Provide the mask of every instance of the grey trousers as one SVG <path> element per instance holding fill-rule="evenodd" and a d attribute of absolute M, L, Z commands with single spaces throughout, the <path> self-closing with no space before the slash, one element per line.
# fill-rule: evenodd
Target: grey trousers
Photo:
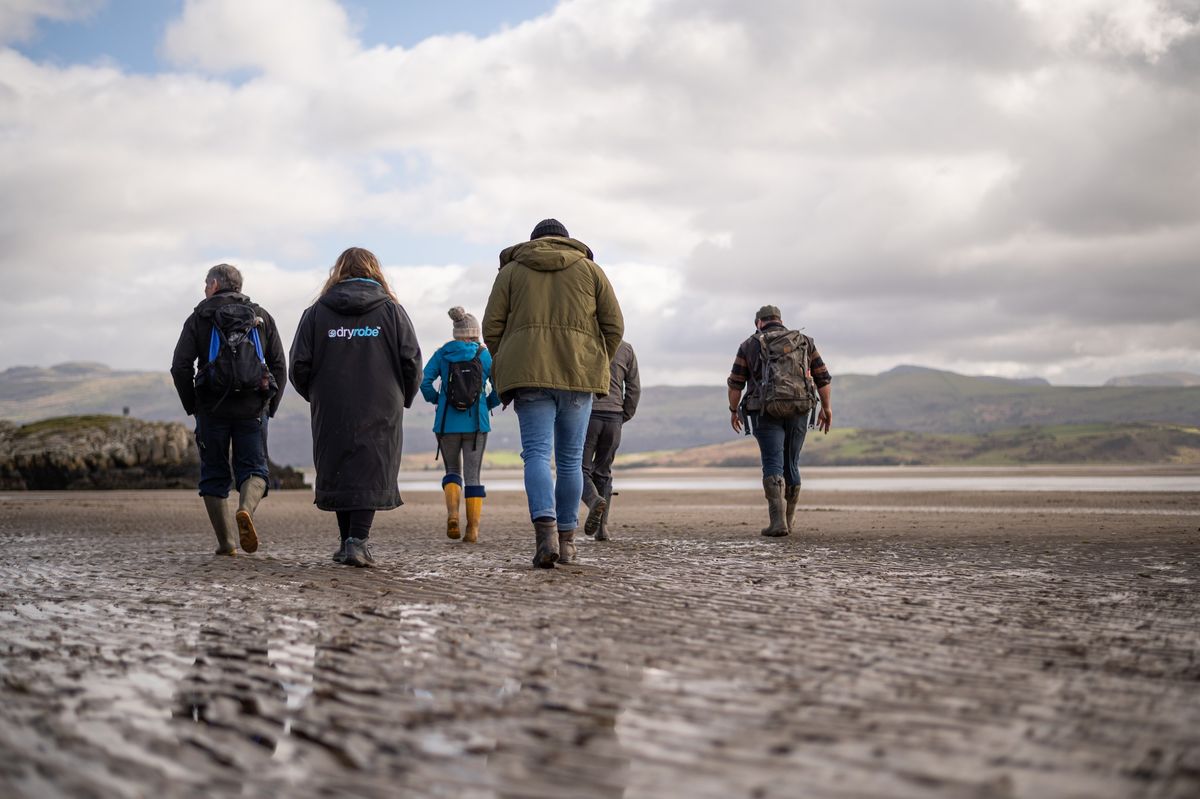
<path fill-rule="evenodd" d="M 611 467 L 621 441 L 622 420 L 618 417 L 593 415 L 589 421 L 584 446 L 582 467 L 584 479 L 583 484 L 583 501 L 590 505 L 598 495 L 607 497 L 611 494 L 612 480 Z"/>
<path fill-rule="evenodd" d="M 485 431 L 479 433 L 443 434 L 440 439 L 446 474 L 456 474 L 461 476 L 466 486 L 480 486 L 481 467 L 488 435 Z"/>

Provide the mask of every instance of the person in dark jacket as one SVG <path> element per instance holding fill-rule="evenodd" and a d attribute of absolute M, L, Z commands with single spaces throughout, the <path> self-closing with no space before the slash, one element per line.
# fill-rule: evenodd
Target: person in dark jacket
<path fill-rule="evenodd" d="M 610 366 L 610 385 L 608 395 L 594 399 L 584 445 L 582 466 L 583 476 L 583 490 L 582 499 L 588 510 L 583 532 L 599 541 L 609 540 L 608 521 L 611 508 L 612 484 L 611 467 L 621 440 L 622 425 L 634 417 L 640 397 L 640 379 L 636 355 L 628 341 L 622 341 Z"/>
<path fill-rule="evenodd" d="M 205 279 L 205 300 L 198 304 L 184 324 L 173 354 L 171 375 L 185 412 L 196 417 L 195 434 L 201 460 L 199 490 L 218 541 L 217 555 L 236 555 L 237 550 L 228 516 L 227 499 L 232 485 L 239 486 L 239 504 L 235 516 L 241 548 L 248 553 L 256 552 L 259 542 L 253 514 L 268 490 L 267 428 L 279 405 L 287 379 L 286 362 L 274 320 L 267 311 L 241 293 L 243 278 L 238 268 L 228 264 L 220 264 L 209 269 Z M 239 318 L 247 320 L 253 330 L 247 346 L 257 340 L 254 357 L 247 355 L 251 367 L 262 369 L 260 385 L 254 390 L 242 390 L 230 385 L 228 369 L 215 370 L 228 362 L 231 350 L 222 331 L 213 328 L 217 318 L 225 325 Z"/>
<path fill-rule="evenodd" d="M 376 511 L 393 509 L 403 504 L 396 482 L 401 461 L 403 412 L 415 399 L 422 371 L 420 347 L 410 319 L 389 288 L 376 256 L 363 248 L 349 248 L 339 256 L 317 301 L 302 314 L 291 349 L 291 380 L 298 393 L 310 403 L 316 483 L 315 502 L 319 509 L 336 512 L 342 544 L 332 558 L 337 562 L 355 566 L 374 566 L 374 559 L 367 541 Z"/>
<path fill-rule="evenodd" d="M 490 427 L 490 411 L 501 402 L 494 388 L 488 393 L 492 362 L 490 354 L 480 341 L 480 325 L 476 318 L 457 305 L 448 312 L 453 322 L 453 339 L 434 352 L 424 369 L 421 391 L 426 401 L 437 406 L 433 428 L 446 466 L 442 484 L 447 510 L 447 536 L 452 539 L 462 538 L 465 543 L 477 543 L 485 488 L 481 481 L 481 467 Z M 452 363 L 468 369 L 477 359 L 478 391 L 471 406 L 462 411 L 449 402 L 448 393 Z M 465 531 L 460 531 L 459 500 L 465 494 L 467 524 Z"/>

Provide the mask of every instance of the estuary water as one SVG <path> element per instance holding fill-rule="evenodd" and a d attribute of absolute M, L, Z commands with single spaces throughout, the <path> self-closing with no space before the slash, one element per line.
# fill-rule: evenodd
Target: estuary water
<path fill-rule="evenodd" d="M 897 467 L 890 469 L 873 468 L 866 470 L 850 467 L 800 470 L 805 490 L 844 492 L 1000 492 L 1004 491 L 1041 492 L 1200 492 L 1200 474 L 1149 474 L 1111 473 L 1107 470 L 1090 473 L 1084 469 L 1074 469 L 1062 474 L 1048 473 L 1043 469 L 1026 471 L 1019 468 L 1000 470 L 932 470 Z M 737 490 L 762 490 L 761 476 L 757 471 L 742 469 L 689 469 L 685 470 L 618 470 L 614 472 L 614 487 L 619 491 L 669 490 L 674 491 Z M 487 492 L 524 491 L 520 472 L 509 470 L 488 472 L 484 471 Z M 440 490 L 441 473 L 435 472 L 402 472 L 399 481 L 401 491 Z"/>

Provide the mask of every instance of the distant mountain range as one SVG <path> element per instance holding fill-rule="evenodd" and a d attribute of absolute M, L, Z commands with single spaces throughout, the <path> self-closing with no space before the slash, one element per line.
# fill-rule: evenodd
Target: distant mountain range
<path fill-rule="evenodd" d="M 806 466 L 879 466 L 884 465 L 1001 466 L 1043 464 L 1169 464 L 1192 467 L 1200 464 L 1200 427 L 1151 423 L 1130 423 L 1120 425 L 1086 424 L 1027 427 L 977 434 L 955 434 L 837 429 L 827 435 L 810 433 L 803 449 L 802 464 Z M 617 465 L 624 467 L 742 467 L 759 465 L 759 451 L 754 438 L 741 437 L 721 443 L 678 450 L 620 454 Z"/>
<path fill-rule="evenodd" d="M 837 375 L 833 387 L 834 427 L 933 434 L 979 434 L 1031 426 L 1094 424 L 1117 426 L 1141 422 L 1200 426 L 1200 375 L 1191 374 L 1194 384 L 1070 387 L 1052 386 L 1040 378 L 1014 380 L 963 375 L 916 366 L 901 366 L 879 375 Z M 95 363 L 67 363 L 49 368 L 16 367 L 0 372 L 0 418 L 22 423 L 55 416 L 98 413 L 121 414 L 126 407 L 134 418 L 186 422 L 167 372 L 117 371 Z M 729 426 L 726 389 L 722 384 L 690 387 L 645 387 L 637 417 L 624 428 L 623 453 L 679 449 L 730 442 L 736 438 Z M 270 445 L 273 460 L 302 467 L 311 464 L 311 442 L 307 404 L 289 389 L 271 426 Z M 433 452 L 433 407 L 419 398 L 405 417 L 405 452 Z M 520 449 L 515 413 L 510 410 L 494 414 L 489 451 Z M 1144 375 L 1117 379 L 1142 382 L 1158 376 Z"/>
<path fill-rule="evenodd" d="M 1132 386 L 1151 387 L 1185 387 L 1200 386 L 1200 374 L 1185 372 L 1159 372 L 1111 378 L 1103 385 L 1107 386 L 1128 387 Z"/>

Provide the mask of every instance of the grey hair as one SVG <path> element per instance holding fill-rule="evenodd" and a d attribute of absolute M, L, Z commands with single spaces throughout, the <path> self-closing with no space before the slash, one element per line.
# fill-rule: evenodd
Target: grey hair
<path fill-rule="evenodd" d="M 243 283 L 243 278 L 239 269 L 232 265 L 223 263 L 212 267 L 207 273 L 206 280 L 215 282 L 219 290 L 231 290 L 240 293 Z"/>

